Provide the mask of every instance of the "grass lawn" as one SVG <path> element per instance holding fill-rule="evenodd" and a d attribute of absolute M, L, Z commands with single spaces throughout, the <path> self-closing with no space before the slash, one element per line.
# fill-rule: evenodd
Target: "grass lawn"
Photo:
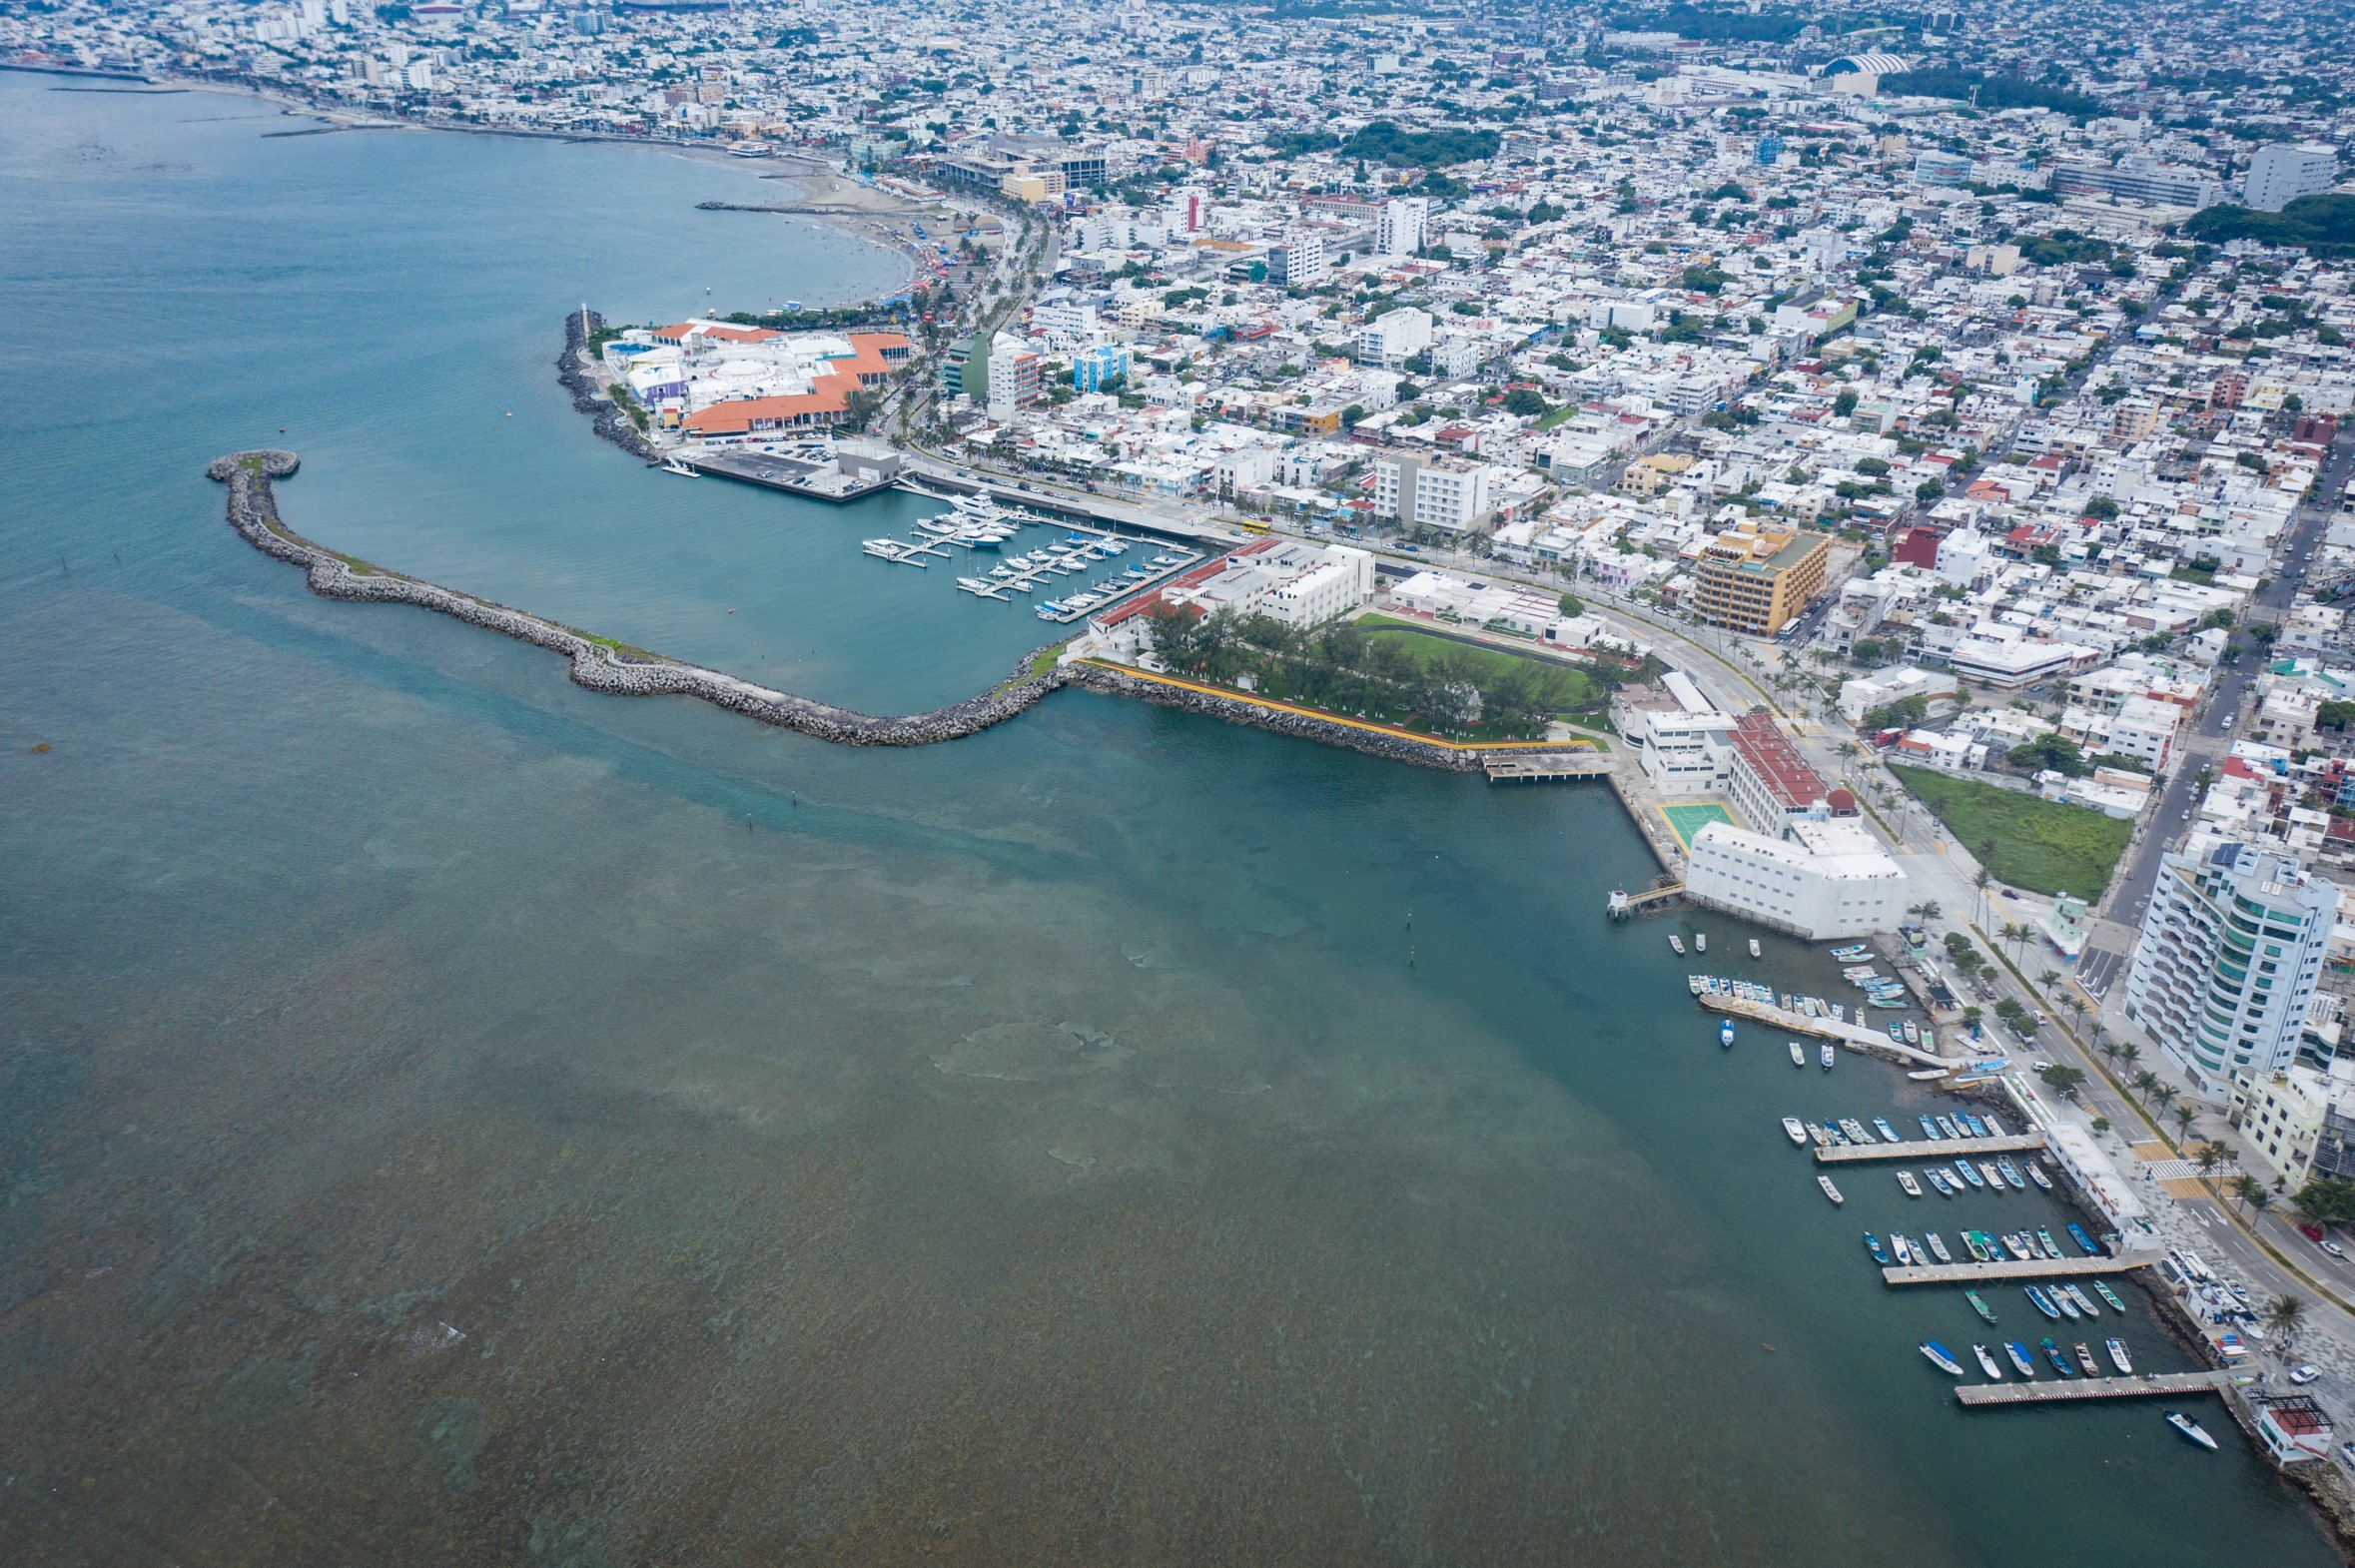
<path fill-rule="evenodd" d="M 1520 655 L 1505 650 L 1456 641 L 1378 617 L 1367 617 L 1358 623 L 1372 636 L 1397 640 L 1426 665 L 1436 657 L 1451 657 L 1482 670 L 1489 678 L 1501 674 L 1517 664 L 1531 666 L 1539 673 L 1544 704 L 1558 711 L 1593 702 L 1603 694 L 1585 673 L 1548 659 Z"/>
<path fill-rule="evenodd" d="M 2046 895 L 2063 892 L 2097 903 L 2130 837 L 2132 824 L 2092 809 L 2064 804 L 1929 770 L 1892 764 L 1891 771 L 1936 814 L 1961 845 L 1981 858 L 1991 876 L 2006 884 Z"/>

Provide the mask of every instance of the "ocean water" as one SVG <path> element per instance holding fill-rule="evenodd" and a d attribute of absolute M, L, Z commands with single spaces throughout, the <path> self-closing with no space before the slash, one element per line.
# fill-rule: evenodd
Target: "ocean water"
<path fill-rule="evenodd" d="M 621 319 L 875 292 L 897 265 L 836 236 L 760 215 L 695 213 L 756 177 L 654 151 L 392 133 L 268 137 L 303 124 L 232 96 L 59 93 L 55 79 L 0 75 L 0 273 L 14 312 L 0 521 L 0 1557 L 12 1563 L 1578 1562 L 1632 1564 L 2333 1561 L 2301 1505 L 2237 1439 L 2199 1454 L 2145 1406 L 1963 1414 L 1914 1344 L 1981 1335 L 1960 1295 L 1884 1291 L 1857 1231 L 2062 1222 L 2040 1195 L 1907 1202 L 1886 1174 L 1852 1174 L 1835 1211 L 1777 1126 L 1782 1115 L 1910 1118 L 1931 1103 L 1896 1071 L 1851 1059 L 1827 1077 L 1750 1032 L 1728 1053 L 1690 1003 L 1663 922 L 1608 926 L 1602 898 L 1654 869 L 1611 796 L 1594 788 L 1506 790 L 1074 692 L 980 738 L 905 752 L 835 750 L 689 702 L 594 697 L 547 655 L 417 611 L 325 603 L 222 526 L 212 455 L 282 438 L 306 459 L 281 499 L 294 524 L 334 547 L 808 693 L 894 712 L 967 695 L 1039 639 L 1037 623 L 855 550 L 922 509 L 899 498 L 842 511 L 648 470 L 592 440 L 551 378 L 557 317 L 583 299 Z M 1828 991 L 1835 965 L 1710 917 L 1713 968 Z M 2130 1293 L 2137 1365 L 2182 1365 Z M 1995 1292 L 2005 1337 L 2046 1332 L 2015 1291 Z"/>

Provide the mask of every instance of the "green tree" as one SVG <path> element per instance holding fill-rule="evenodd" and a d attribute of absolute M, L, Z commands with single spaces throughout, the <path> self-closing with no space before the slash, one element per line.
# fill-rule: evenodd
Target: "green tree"
<path fill-rule="evenodd" d="M 2293 1294 L 2283 1294 L 2272 1299 L 2266 1307 L 2265 1318 L 2267 1333 L 2283 1356 L 2287 1356 L 2305 1320 L 2306 1310 L 2304 1300 Z"/>
<path fill-rule="evenodd" d="M 2038 1075 L 2045 1084 L 2064 1097 L 2073 1100 L 2085 1081 L 2086 1075 L 2079 1069 L 2059 1064 L 2048 1064 L 2038 1070 Z"/>

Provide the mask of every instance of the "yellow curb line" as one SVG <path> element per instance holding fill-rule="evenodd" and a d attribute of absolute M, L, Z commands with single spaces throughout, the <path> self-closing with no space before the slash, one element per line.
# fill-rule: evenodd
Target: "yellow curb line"
<path fill-rule="evenodd" d="M 1564 741 L 1506 741 L 1479 743 L 1456 743 L 1390 726 L 1380 725 L 1233 690 L 1092 658 L 1077 661 L 1133 677 L 1281 712 L 1459 752 L 1581 749 L 1608 756 L 1591 742 L 1575 738 Z"/>

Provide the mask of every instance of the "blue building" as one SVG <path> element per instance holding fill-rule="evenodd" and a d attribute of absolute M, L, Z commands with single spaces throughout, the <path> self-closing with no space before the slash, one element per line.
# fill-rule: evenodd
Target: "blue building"
<path fill-rule="evenodd" d="M 1778 134 L 1769 134 L 1759 142 L 1756 152 L 1756 162 L 1762 167 L 1774 167 L 1785 149 L 1785 143 Z"/>
<path fill-rule="evenodd" d="M 1090 392 L 1102 391 L 1108 383 L 1125 382 L 1130 373 L 1132 359 L 1126 346 L 1107 344 L 1082 350 L 1075 357 L 1073 364 L 1073 385 L 1076 391 Z"/>

